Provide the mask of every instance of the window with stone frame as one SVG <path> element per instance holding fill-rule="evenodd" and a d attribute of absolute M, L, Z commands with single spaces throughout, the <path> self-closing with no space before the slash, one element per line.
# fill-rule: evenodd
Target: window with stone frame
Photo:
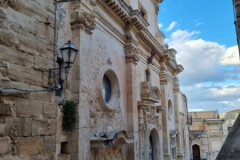
<path fill-rule="evenodd" d="M 146 10 L 139 1 L 139 11 L 142 17 L 143 17 L 146 21 L 148 16 L 146 15 L 148 15 Z"/>

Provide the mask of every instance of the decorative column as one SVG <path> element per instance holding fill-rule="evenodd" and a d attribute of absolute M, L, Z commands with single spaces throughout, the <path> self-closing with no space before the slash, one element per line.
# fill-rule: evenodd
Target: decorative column
<path fill-rule="evenodd" d="M 136 67 L 137 63 L 139 60 L 138 54 L 136 49 L 132 44 L 125 46 L 124 51 L 125 49 L 126 67 L 126 73 L 127 101 L 127 131 L 129 138 L 133 138 L 134 139 L 134 143 L 128 145 L 128 158 L 126 159 L 139 159 L 138 154 L 138 128 L 138 117 L 137 100 L 136 71 Z"/>
<path fill-rule="evenodd" d="M 167 93 L 168 87 L 169 78 L 168 76 L 166 63 L 163 57 L 162 60 L 160 62 L 161 67 L 160 70 L 160 80 L 161 94 L 161 98 L 162 106 L 166 107 L 166 110 L 163 110 L 162 113 L 162 125 L 163 143 L 163 149 L 164 159 L 169 160 L 171 151 L 170 153 L 169 137 L 168 115 L 168 91 Z"/>
<path fill-rule="evenodd" d="M 78 103 L 78 115 L 76 127 L 71 136 L 71 143 L 75 142 L 78 146 L 78 150 L 76 154 L 72 159 L 86 160 L 90 159 L 90 139 L 91 135 L 89 134 L 91 129 L 90 122 L 90 106 L 86 97 L 90 97 L 89 93 L 85 89 L 90 88 L 89 85 L 90 78 L 89 75 L 84 74 L 88 68 L 88 59 L 87 55 L 91 53 L 92 47 L 92 32 L 95 28 L 96 25 L 94 16 L 90 14 L 85 11 L 80 7 L 75 7 L 75 11 L 71 13 L 71 16 L 72 41 L 76 44 L 77 48 L 79 48 L 79 53 L 76 58 L 75 63 L 72 68 L 71 81 L 71 99 Z"/>

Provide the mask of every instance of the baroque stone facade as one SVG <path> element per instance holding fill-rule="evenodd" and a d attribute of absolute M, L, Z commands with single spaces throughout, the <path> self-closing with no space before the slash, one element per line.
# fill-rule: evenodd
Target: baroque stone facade
<path fill-rule="evenodd" d="M 64 67 L 59 49 L 70 39 L 79 50 L 74 63 L 69 70 L 59 69 L 57 81 L 61 87 L 56 93 L 48 88 L 53 86 L 53 80 L 49 69 L 53 67 L 53 39 L 54 5 L 53 0 L 23 0 L 19 1 L 13 0 L 0 0 L 0 114 L 0 159 L 25 160 L 41 159 L 46 160 L 96 160 L 118 160 L 122 159 L 129 160 L 162 160 L 189 160 L 190 154 L 187 119 L 187 97 L 180 92 L 177 75 L 183 71 L 183 66 L 176 63 L 176 50 L 164 47 L 164 35 L 158 28 L 157 17 L 161 0 L 83 0 L 59 3 L 57 11 L 57 67 Z M 66 99 L 71 100 L 77 103 L 77 122 L 75 128 L 71 131 L 63 131 L 61 126 L 62 118 L 61 107 Z"/>

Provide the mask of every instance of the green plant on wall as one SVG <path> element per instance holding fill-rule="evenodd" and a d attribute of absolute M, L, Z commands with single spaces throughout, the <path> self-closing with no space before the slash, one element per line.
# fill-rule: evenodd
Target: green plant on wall
<path fill-rule="evenodd" d="M 68 131 L 72 131 L 70 130 L 74 129 L 77 117 L 76 119 L 76 105 L 78 105 L 74 102 L 69 100 L 67 100 L 61 109 L 61 111 L 63 114 L 62 125 L 62 129 Z"/>

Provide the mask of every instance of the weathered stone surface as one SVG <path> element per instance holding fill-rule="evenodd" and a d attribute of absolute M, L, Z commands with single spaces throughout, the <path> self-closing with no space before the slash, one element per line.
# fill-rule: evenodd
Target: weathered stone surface
<path fill-rule="evenodd" d="M 14 119 L 13 117 L 6 117 L 5 124 L 5 136 L 9 136 L 10 130 L 13 123 Z"/>
<path fill-rule="evenodd" d="M 22 29 L 26 31 L 31 33 L 36 34 L 36 28 L 35 30 L 36 21 L 35 19 L 24 14 L 16 11 L 10 7 L 8 7 L 7 10 L 7 17 L 10 22 L 14 24 L 20 25 Z M 30 46 L 25 46 L 28 47 Z"/>
<path fill-rule="evenodd" d="M 48 135 L 55 135 L 56 133 L 56 120 L 48 119 L 33 119 L 32 126 L 32 136 L 36 136 L 43 135 L 47 136 Z"/>
<path fill-rule="evenodd" d="M 11 112 L 10 104 L 5 104 L 5 103 L 0 101 L 0 116 L 8 116 L 12 113 Z"/>
<path fill-rule="evenodd" d="M 3 137 L 5 134 L 5 124 L 0 124 L 0 137 Z"/>
<path fill-rule="evenodd" d="M 17 116 L 22 117 L 28 117 L 39 118 L 43 118 L 43 102 L 37 101 L 26 99 L 22 99 L 18 98 L 16 104 L 16 108 Z"/>
<path fill-rule="evenodd" d="M 54 160 L 54 155 L 52 154 L 46 153 L 42 153 L 44 154 L 40 154 L 36 156 L 33 156 L 29 159 L 32 160 Z"/>
<path fill-rule="evenodd" d="M 35 137 L 18 138 L 18 142 L 19 142 L 17 146 L 18 154 L 21 155 L 35 155 L 41 153 L 44 149 L 43 137 L 37 137 L 39 136 Z"/>
<path fill-rule="evenodd" d="M 50 102 L 54 102 L 55 93 L 53 92 L 38 92 L 34 93 L 30 93 L 30 99 L 39 101 Z"/>
<path fill-rule="evenodd" d="M 6 20 L 7 16 L 6 11 L 2 8 L 0 8 L 0 21 L 2 21 Z"/>
<path fill-rule="evenodd" d="M 2 45 L 0 44 L 1 51 L 0 58 L 3 61 L 9 62 L 10 63 L 10 67 L 9 67 L 11 70 L 11 64 L 19 65 L 23 67 L 32 68 L 34 67 L 34 56 L 28 54 L 17 50 L 17 49 L 7 47 L 4 45 Z M 10 57 L 12 58 L 9 58 Z"/>
<path fill-rule="evenodd" d="M 39 38 L 36 38 L 36 53 L 41 56 L 45 57 L 49 57 L 47 55 L 47 49 L 46 44 L 47 46 L 47 42 Z M 52 64 L 54 63 L 49 63 Z M 43 66 L 42 64 L 41 66 Z"/>
<path fill-rule="evenodd" d="M 5 154 L 9 153 L 9 139 L 7 138 L 0 138 L 0 156 L 1 154 Z"/>
<path fill-rule="evenodd" d="M 46 12 L 46 11 L 42 6 L 37 3 L 33 1 L 23 0 L 19 1 L 15 1 L 14 5 L 11 5 L 13 9 L 28 16 L 41 21 L 45 21 L 47 17 Z"/>
<path fill-rule="evenodd" d="M 43 114 L 44 118 L 46 118 L 55 119 L 57 116 L 57 107 L 59 107 L 55 104 L 51 103 L 44 103 L 44 107 Z"/>
<path fill-rule="evenodd" d="M 20 36 L 20 50 L 24 51 L 31 54 L 34 54 L 36 47 L 36 37 L 28 32 L 22 32 Z"/>
<path fill-rule="evenodd" d="M 56 150 L 56 136 L 44 136 L 44 142 L 45 150 L 48 152 L 55 152 Z"/>
<path fill-rule="evenodd" d="M 31 136 L 32 124 L 32 119 L 30 118 L 17 118 L 18 124 L 17 128 L 18 136 Z"/>
<path fill-rule="evenodd" d="M 53 67 L 53 61 L 43 57 L 37 56 L 35 56 L 35 67 L 38 68 L 43 67 L 47 69 L 49 69 Z"/>
<path fill-rule="evenodd" d="M 61 154 L 63 155 L 58 155 L 58 160 L 70 160 L 70 155 L 66 154 Z"/>
<path fill-rule="evenodd" d="M 7 76 L 10 80 L 15 81 L 27 83 L 33 85 L 37 85 L 42 86 L 42 81 L 43 75 L 41 71 L 39 71 L 27 68 L 12 64 L 10 70 L 7 70 Z"/>
<path fill-rule="evenodd" d="M 3 44 L 7 46 L 12 46 L 10 47 L 15 46 L 16 48 L 19 43 L 19 41 L 17 33 L 14 32 L 10 30 L 6 30 L 0 29 L 0 44 Z"/>

